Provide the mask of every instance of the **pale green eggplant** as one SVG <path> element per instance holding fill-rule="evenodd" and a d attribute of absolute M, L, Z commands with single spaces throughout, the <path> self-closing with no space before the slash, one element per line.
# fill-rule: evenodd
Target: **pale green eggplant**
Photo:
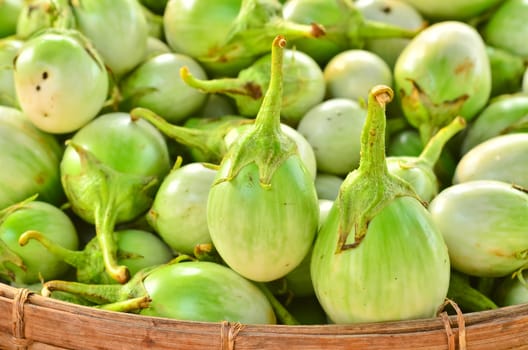
<path fill-rule="evenodd" d="M 487 104 L 491 91 L 491 69 L 484 42 L 478 32 L 472 27 L 464 22 L 452 21 L 444 21 L 432 25 L 426 28 L 410 41 L 397 59 L 394 70 L 395 87 L 404 115 L 411 125 L 418 129 L 424 145 L 438 129 L 446 125 L 459 114 L 469 122 Z"/>
<path fill-rule="evenodd" d="M 398 0 L 357 0 L 354 4 L 367 20 L 377 21 L 390 24 L 417 31 L 424 28 L 426 24 L 423 17 L 417 9 L 404 1 Z M 368 39 L 366 40 L 364 49 L 374 53 L 381 57 L 392 69 L 397 58 L 403 49 L 409 42 L 409 38 L 383 38 L 381 39 Z"/>
<path fill-rule="evenodd" d="M 526 94 L 518 93 L 517 94 L 505 95 L 495 98 L 489 102 L 487 106 L 479 113 L 473 122 L 469 126 L 461 143 L 461 147 L 460 151 L 462 155 L 466 153 L 472 148 L 485 141 L 493 137 L 511 133 L 528 131 L 528 97 Z"/>
<path fill-rule="evenodd" d="M 16 56 L 23 45 L 24 41 L 11 37 L 0 39 L 0 105 L 10 107 L 19 107 L 19 105 L 16 94 L 14 79 L 14 68 L 13 61 Z"/>
<path fill-rule="evenodd" d="M 373 322 L 433 317 L 444 301 L 448 290 L 450 275 L 450 264 L 447 248 L 429 213 L 408 183 L 391 174 L 386 166 L 385 147 L 385 105 L 393 98 L 393 92 L 388 86 L 374 86 L 369 95 L 367 116 L 361 137 L 361 160 L 358 169 L 349 173 L 342 184 L 339 194 L 316 238 L 311 261 L 311 275 L 317 297 L 332 322 L 339 323 Z"/>
<path fill-rule="evenodd" d="M 496 287 L 493 291 L 493 298 L 500 307 L 508 306 L 528 303 L 528 286 L 526 281 L 528 278 L 528 272 L 524 271 L 521 273 L 512 275 L 500 279 Z"/>
<path fill-rule="evenodd" d="M 318 172 L 315 178 L 315 184 L 319 200 L 330 200 L 332 201 L 336 199 L 341 185 L 344 179 L 340 176 Z"/>
<path fill-rule="evenodd" d="M 525 190 L 505 182 L 494 180 L 474 180 L 450 186 L 441 191 L 430 203 L 428 208 L 435 224 L 443 236 L 448 247 L 450 260 L 453 267 L 459 271 L 472 276 L 485 277 L 500 277 L 508 275 L 525 266 L 528 261 L 527 253 L 528 243 L 528 238 L 526 234 L 528 226 L 526 219 L 528 215 L 528 195 Z"/>
<path fill-rule="evenodd" d="M 71 10 L 75 18 L 76 28 L 89 38 L 113 74 L 118 77 L 130 71 L 141 62 L 146 52 L 149 29 L 148 23 L 141 7 L 136 0 L 113 0 L 109 2 L 94 0 L 85 0 L 74 2 L 70 2 Z"/>
<path fill-rule="evenodd" d="M 192 58 L 186 55 L 169 52 L 153 56 L 143 61 L 128 74 L 120 80 L 119 85 L 120 94 L 122 98 L 121 104 L 121 110 L 128 111 L 136 107 L 148 108 L 172 123 L 180 123 L 190 117 L 204 105 L 207 95 L 187 85 L 180 79 L 179 72 L 180 68 L 184 66 L 199 78 L 206 79 L 206 74 L 202 67 Z"/>
<path fill-rule="evenodd" d="M 212 243 L 207 225 L 207 216 L 206 212 L 209 190 L 216 176 L 217 171 L 201 163 L 192 162 L 181 166 L 175 166 L 163 180 L 155 195 L 153 203 L 147 214 L 147 220 L 150 225 L 171 248 L 174 252 L 192 255 L 197 244 Z"/>
<path fill-rule="evenodd" d="M 61 134 L 76 131 L 95 117 L 103 107 L 109 91 L 109 80 L 106 68 L 100 56 L 86 37 L 76 30 L 64 30 L 48 29 L 43 33 L 26 41 L 14 59 L 14 79 L 16 92 L 20 107 L 36 126 L 46 132 Z"/>
<path fill-rule="evenodd" d="M 438 161 L 446 143 L 457 133 L 466 127 L 466 123 L 464 118 L 458 116 L 449 124 L 438 131 L 429 141 L 422 151 L 419 156 L 391 156 L 387 157 L 387 164 L 389 171 L 393 174 L 398 176 L 411 184 L 417 194 L 423 201 L 428 202 L 438 193 L 440 186 L 438 178 L 434 170 L 435 165 Z"/>
<path fill-rule="evenodd" d="M 436 21 L 453 20 L 467 20 L 479 15 L 490 9 L 502 1 L 503 0 L 456 0 L 446 1 L 424 0 L 405 0 L 403 1 L 411 5 L 424 15 L 427 19 Z"/>
<path fill-rule="evenodd" d="M 326 85 L 326 94 L 327 98 L 347 98 L 356 101 L 363 102 L 367 100 L 370 89 L 376 85 L 383 85 L 392 86 L 393 81 L 392 70 L 388 65 L 381 57 L 374 53 L 363 49 L 349 49 L 341 52 L 334 56 L 330 60 L 325 66 L 323 72 Z"/>
<path fill-rule="evenodd" d="M 29 2 L 22 10 L 17 26 L 17 35 L 25 39 L 38 34 L 40 30 L 47 28 L 64 29 L 74 29 L 79 31 L 89 39 L 98 53 L 103 59 L 105 64 L 115 77 L 120 77 L 140 63 L 145 55 L 150 28 L 143 9 L 136 0 L 116 0 L 108 2 L 93 0 L 74 1 L 62 0 L 40 0 L 33 2 Z"/>
<path fill-rule="evenodd" d="M 296 144 L 282 132 L 280 126 L 280 117 L 283 77 L 282 62 L 286 41 L 284 37 L 277 35 L 272 44 L 272 63 L 270 84 L 252 129 L 244 133 L 236 143 L 232 145 L 220 164 L 216 179 L 210 191 L 207 206 L 207 221 L 213 243 L 223 260 L 234 270 L 249 279 L 261 282 L 271 281 L 283 277 L 300 264 L 310 249 L 317 230 L 319 213 L 318 201 L 313 178 L 306 168 L 296 149 Z"/>
<path fill-rule="evenodd" d="M 343 176 L 358 167 L 360 155 L 360 136 L 366 115 L 366 110 L 361 107 L 359 103 L 353 100 L 345 98 L 334 98 L 323 101 L 312 108 L 304 115 L 297 127 L 298 132 L 305 138 L 312 147 L 314 151 L 316 159 L 317 171 L 338 176 Z"/>
<path fill-rule="evenodd" d="M 453 180 L 453 184 L 466 182 L 474 180 L 497 180 L 528 188 L 528 133 L 522 132 L 495 136 L 475 146 L 462 156 L 458 162 L 454 173 Z"/>

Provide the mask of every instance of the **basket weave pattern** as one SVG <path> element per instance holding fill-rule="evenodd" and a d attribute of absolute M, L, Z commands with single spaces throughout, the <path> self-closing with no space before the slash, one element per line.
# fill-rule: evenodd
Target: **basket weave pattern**
<path fill-rule="evenodd" d="M 0 283 L 0 350 L 61 350 L 65 349 L 86 350 L 150 349 L 157 350 L 182 349 L 191 350 L 221 350 L 278 349 L 299 350 L 332 349 L 393 350 L 489 350 L 528 349 L 528 305 L 511 306 L 494 310 L 449 317 L 444 311 L 436 318 L 421 320 L 348 325 L 293 326 L 273 325 L 244 325 L 226 322 L 215 323 L 182 321 L 100 310 L 68 303 L 34 294 L 25 289 L 18 289 Z"/>

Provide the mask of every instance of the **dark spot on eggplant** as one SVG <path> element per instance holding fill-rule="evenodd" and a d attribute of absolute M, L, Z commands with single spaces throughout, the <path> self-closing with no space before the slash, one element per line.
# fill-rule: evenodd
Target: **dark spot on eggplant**
<path fill-rule="evenodd" d="M 45 176 L 42 174 L 38 174 L 35 178 L 35 182 L 40 185 L 45 183 Z"/>
<path fill-rule="evenodd" d="M 471 60 L 467 59 L 466 59 L 455 68 L 455 74 L 461 74 L 465 73 L 469 71 L 473 68 L 474 64 Z"/>
<path fill-rule="evenodd" d="M 254 99 L 258 99 L 262 97 L 262 91 L 261 86 L 252 82 L 249 82 L 244 85 L 245 90 L 247 91 L 249 96 Z"/>
<path fill-rule="evenodd" d="M 384 5 L 381 9 L 382 12 L 386 14 L 390 14 L 392 12 L 392 8 L 388 5 Z"/>
<path fill-rule="evenodd" d="M 45 80 L 48 78 L 48 72 L 46 71 L 45 70 L 42 74 L 42 79 Z"/>

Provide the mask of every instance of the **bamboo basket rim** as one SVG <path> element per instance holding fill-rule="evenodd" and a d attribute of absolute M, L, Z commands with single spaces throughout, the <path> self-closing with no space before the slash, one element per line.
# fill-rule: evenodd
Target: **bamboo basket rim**
<path fill-rule="evenodd" d="M 375 323 L 363 323 L 347 325 L 263 325 L 216 322 L 183 321 L 164 318 L 101 310 L 45 297 L 31 292 L 24 288 L 17 288 L 0 283 L 0 315 L 9 315 L 0 317 L 0 348 L 11 349 L 76 349 L 96 350 L 107 349 L 204 349 L 238 350 L 251 349 L 337 349 L 394 350 L 403 349 L 474 350 L 528 349 L 528 304 L 503 307 L 495 310 L 453 315 L 442 312 L 435 318 Z M 57 334 L 57 326 L 62 327 Z M 183 346 L 174 347 L 176 343 Z"/>

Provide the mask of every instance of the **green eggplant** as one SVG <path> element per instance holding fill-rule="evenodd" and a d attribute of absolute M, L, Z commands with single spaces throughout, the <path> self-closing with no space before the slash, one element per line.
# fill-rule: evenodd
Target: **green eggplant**
<path fill-rule="evenodd" d="M 39 31 L 48 28 L 77 30 L 87 37 L 115 78 L 120 77 L 131 70 L 141 62 L 146 53 L 147 43 L 150 28 L 142 6 L 135 0 L 117 0 L 109 2 L 105 2 L 90 0 L 77 1 L 59 0 L 39 0 L 27 2 L 22 10 L 17 25 L 17 36 L 25 39 L 39 34 Z"/>
<path fill-rule="evenodd" d="M 394 70 L 395 89 L 404 114 L 411 125 L 418 129 L 424 145 L 438 129 L 446 125 L 459 114 L 469 122 L 487 104 L 491 91 L 491 69 L 484 42 L 477 30 L 465 23 L 456 21 L 444 21 L 432 25 L 426 28 L 410 41 L 397 59 Z"/>
<path fill-rule="evenodd" d="M 453 269 L 452 268 L 449 288 L 447 297 L 455 302 L 460 307 L 463 312 L 477 312 L 487 310 L 497 309 L 498 305 L 493 300 L 471 285 L 470 276 L 467 275 Z"/>
<path fill-rule="evenodd" d="M 526 44 L 526 37 L 528 34 L 528 29 L 525 24 L 528 19 L 528 4 L 523 0 L 506 0 L 501 2 L 499 6 L 492 12 L 480 29 L 481 34 L 485 42 L 490 45 L 500 48 L 526 59 L 528 58 L 528 48 Z"/>
<path fill-rule="evenodd" d="M 193 59 L 186 55 L 169 52 L 153 56 L 143 61 L 128 74 L 119 81 L 119 89 L 122 100 L 120 102 L 120 110 L 129 111 L 136 107 L 143 107 L 152 110 L 170 122 L 179 123 L 190 117 L 204 105 L 207 96 L 199 91 L 188 86 L 180 79 L 179 69 L 184 66 L 200 78 L 206 78 L 205 70 Z"/>
<path fill-rule="evenodd" d="M 17 21 L 18 17 L 22 11 L 24 4 L 24 0 L 5 0 L 0 2 L 0 38 L 8 37 L 16 34 Z"/>
<path fill-rule="evenodd" d="M 307 111 L 324 100 L 326 87 L 322 69 L 310 56 L 300 51 L 292 49 L 287 49 L 284 54 L 283 67 L 284 72 L 282 105 L 281 110 L 281 121 L 292 126 L 297 125 Z M 221 78 L 207 80 L 194 75 L 186 68 L 181 70 L 181 79 L 190 86 L 204 93 L 211 94 L 225 94 L 233 99 L 239 113 L 247 118 L 254 118 L 257 114 L 262 103 L 264 93 L 267 89 L 270 81 L 271 55 L 266 54 L 238 73 L 236 77 Z"/>
<path fill-rule="evenodd" d="M 481 143 L 493 137 L 511 133 L 528 131 L 528 97 L 526 94 L 518 93 L 517 94 L 505 95 L 492 99 L 489 103 L 478 115 L 474 121 L 470 124 L 462 142 L 460 151 L 462 155 L 467 153 L 471 149 Z"/>
<path fill-rule="evenodd" d="M 102 58 L 93 46 L 90 40 L 79 31 L 72 29 L 66 30 L 48 29 L 42 33 L 26 40 L 14 60 L 14 79 L 18 102 L 21 108 L 36 126 L 46 132 L 60 134 L 74 132 L 96 117 L 105 104 L 109 90 L 109 79 L 107 70 Z"/>
<path fill-rule="evenodd" d="M 283 75 L 283 56 L 286 39 L 279 34 L 272 43 L 272 63 L 270 84 L 252 128 L 244 133 L 230 148 L 220 164 L 216 178 L 210 190 L 207 205 L 207 222 L 213 244 L 227 265 L 248 279 L 260 282 L 265 282 L 281 278 L 300 264 L 310 249 L 317 230 L 319 213 L 317 194 L 312 176 L 306 168 L 296 149 L 296 144 L 281 131 L 280 121 Z"/>
<path fill-rule="evenodd" d="M 153 203 L 146 215 L 148 223 L 171 248 L 173 252 L 191 255 L 198 244 L 211 243 L 207 222 L 206 208 L 209 190 L 216 176 L 216 170 L 201 163 L 191 162 L 180 167 L 175 165 L 171 171 L 163 180 L 155 195 Z"/>
<path fill-rule="evenodd" d="M 474 180 L 449 186 L 440 192 L 430 203 L 428 209 L 436 226 L 443 236 L 448 247 L 450 260 L 453 268 L 470 276 L 483 277 L 501 277 L 511 274 L 526 265 L 528 261 L 527 253 L 528 241 L 527 231 L 528 225 L 526 219 L 528 212 L 528 194 L 525 189 L 497 180 Z"/>
<path fill-rule="evenodd" d="M 518 55 L 511 53 L 506 50 L 488 45 L 486 45 L 486 50 L 490 62 L 492 86 L 491 97 L 497 96 L 505 94 L 515 93 L 521 90 L 523 75 L 526 69 L 525 59 Z"/>
<path fill-rule="evenodd" d="M 23 45 L 24 41 L 13 37 L 9 37 L 0 39 L 0 105 L 10 107 L 19 107 L 19 105 L 16 94 L 14 80 L 14 71 L 13 60 Z"/>
<path fill-rule="evenodd" d="M 361 107 L 359 103 L 353 100 L 345 98 L 332 98 L 324 101 L 311 108 L 304 116 L 297 127 L 297 130 L 302 134 L 312 147 L 316 158 L 317 171 L 338 176 L 343 176 L 357 167 L 359 162 L 360 154 L 360 141 L 359 139 L 366 115 L 366 110 Z"/>
<path fill-rule="evenodd" d="M 56 205 L 61 205 L 65 199 L 64 193 L 60 182 L 59 165 L 63 152 L 63 148 L 54 136 L 38 129 L 21 110 L 12 107 L 0 106 L 0 162 L 3 170 L 0 174 L 0 208 L 4 208 L 20 201 L 34 194 L 38 194 L 40 200 Z"/>
<path fill-rule="evenodd" d="M 367 105 L 368 113 L 361 136 L 361 157 L 359 167 L 347 175 L 340 189 L 339 194 L 316 238 L 311 259 L 311 275 L 316 296 L 333 323 L 373 322 L 434 317 L 438 309 L 443 303 L 448 291 L 450 275 L 450 263 L 446 244 L 423 203 L 408 183 L 389 172 L 386 161 L 385 148 L 386 104 L 392 100 L 394 94 L 391 88 L 386 86 L 374 86 L 370 92 Z"/>
<path fill-rule="evenodd" d="M 528 133 L 522 132 L 496 136 L 476 145 L 461 157 L 456 166 L 453 178 L 454 184 L 477 180 L 497 180 L 513 184 L 528 189 Z"/>
<path fill-rule="evenodd" d="M 274 311 L 266 296 L 257 286 L 225 266 L 213 262 L 197 261 L 185 261 L 186 256 L 179 256 L 168 263 L 144 269 L 135 274 L 126 284 L 89 284 L 56 280 L 45 282 L 41 292 L 45 297 L 56 291 L 64 291 L 91 301 L 100 309 L 123 312 L 133 312 L 143 315 L 193 321 L 212 322 L 226 321 L 247 324 L 276 324 Z"/>
<path fill-rule="evenodd" d="M 325 36 L 324 29 L 316 23 L 301 24 L 285 20 L 282 15 L 282 4 L 275 0 L 197 0 L 189 2 L 188 0 L 169 0 L 164 13 L 164 21 L 165 37 L 173 51 L 189 55 L 197 60 L 204 68 L 210 77 L 232 77 L 237 75 L 240 70 L 246 68 L 262 55 L 269 53 L 269 44 L 276 35 L 280 34 L 292 38 Z"/>
<path fill-rule="evenodd" d="M 288 0 L 283 7 L 283 17 L 288 21 L 305 24 L 317 23 L 323 26 L 325 30 L 325 35 L 314 38 L 295 38 L 293 42 L 296 48 L 308 54 L 324 67 L 331 58 L 340 52 L 350 49 L 356 49 L 363 48 L 367 40 L 383 38 L 413 38 L 422 28 L 409 29 L 403 26 L 394 25 L 390 23 L 366 18 L 353 0 Z"/>
<path fill-rule="evenodd" d="M 97 238 L 102 252 L 106 270 L 110 276 L 119 282 L 124 283 L 130 278 L 127 266 L 117 264 L 116 256 L 117 246 L 113 234 L 116 224 L 131 222 L 148 210 L 161 181 L 168 173 L 170 169 L 169 153 L 165 138 L 156 128 L 144 120 L 132 118 L 128 113 L 115 112 L 100 115 L 75 133 L 69 140 L 60 163 L 61 182 L 72 210 L 80 218 L 95 225 Z"/>
<path fill-rule="evenodd" d="M 391 24 L 412 30 L 419 30 L 424 28 L 426 23 L 420 12 L 414 7 L 404 1 L 398 0 L 356 0 L 355 5 L 367 20 L 377 21 Z M 376 54 L 382 58 L 392 69 L 397 58 L 403 49 L 409 42 L 410 38 L 387 38 L 375 39 L 366 40 L 364 49 Z"/>
<path fill-rule="evenodd" d="M 39 242 L 47 251 L 60 260 L 76 269 L 76 282 L 89 283 L 109 284 L 117 282 L 106 273 L 101 249 L 98 241 L 96 237 L 92 238 L 85 246 L 82 250 L 72 250 L 55 243 L 49 239 L 41 232 L 34 230 L 28 230 L 20 235 L 18 239 L 19 245 L 25 246 L 32 240 Z M 144 268 L 161 264 L 166 263 L 174 257 L 168 246 L 156 235 L 147 231 L 136 229 L 122 229 L 114 232 L 117 248 L 116 256 L 119 264 L 126 266 L 132 276 Z"/>
<path fill-rule="evenodd" d="M 32 242 L 26 246 L 21 246 L 18 241 L 20 236 L 28 230 L 40 230 L 45 238 L 66 249 L 77 249 L 79 245 L 79 240 L 76 228 L 71 219 L 66 213 L 57 207 L 48 203 L 36 200 L 36 196 L 34 196 L 0 210 L 0 278 L 18 285 L 32 284 L 44 280 L 64 278 L 69 271 L 69 265 L 37 243 Z"/>

